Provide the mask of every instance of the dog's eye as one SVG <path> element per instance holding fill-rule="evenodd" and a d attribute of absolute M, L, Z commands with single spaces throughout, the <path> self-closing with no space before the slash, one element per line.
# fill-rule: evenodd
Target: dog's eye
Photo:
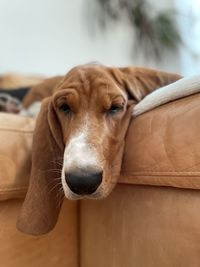
<path fill-rule="evenodd" d="M 123 110 L 123 107 L 121 106 L 116 105 L 112 105 L 108 111 L 107 110 L 108 114 L 109 114 L 113 115 Z"/>
<path fill-rule="evenodd" d="M 66 104 L 62 104 L 59 108 L 59 110 L 65 113 L 66 114 L 70 113 L 71 111 L 71 110 L 68 104 L 64 103 Z"/>

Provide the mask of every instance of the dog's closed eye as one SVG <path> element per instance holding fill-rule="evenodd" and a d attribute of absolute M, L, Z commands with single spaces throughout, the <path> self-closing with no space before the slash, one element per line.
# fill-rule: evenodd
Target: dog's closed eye
<path fill-rule="evenodd" d="M 67 114 L 71 113 L 72 111 L 68 104 L 66 103 L 64 103 L 59 106 L 59 110 L 64 113 Z"/>
<path fill-rule="evenodd" d="M 114 104 L 112 105 L 111 106 L 107 112 L 108 115 L 114 115 L 120 112 L 121 111 L 123 111 L 123 106 L 121 105 Z"/>

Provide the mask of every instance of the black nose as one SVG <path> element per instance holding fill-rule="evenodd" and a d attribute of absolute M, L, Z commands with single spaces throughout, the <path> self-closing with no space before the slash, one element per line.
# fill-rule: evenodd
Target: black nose
<path fill-rule="evenodd" d="M 101 183 L 102 181 L 102 172 L 90 172 L 83 170 L 79 170 L 78 172 L 74 171 L 75 172 L 67 172 L 65 175 L 65 179 L 67 184 L 71 190 L 73 192 L 80 195 L 88 195 L 94 193 Z"/>

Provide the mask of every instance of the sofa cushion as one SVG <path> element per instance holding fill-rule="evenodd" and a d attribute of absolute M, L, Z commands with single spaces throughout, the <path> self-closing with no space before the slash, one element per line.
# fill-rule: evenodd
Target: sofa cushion
<path fill-rule="evenodd" d="M 120 183 L 140 184 L 169 186 L 187 188 L 200 189 L 200 103 L 200 94 L 196 94 L 164 105 L 133 119 L 128 131 L 126 140 L 126 144 L 122 169 L 122 174 L 120 178 Z"/>
<path fill-rule="evenodd" d="M 11 114 L 4 113 L 0 113 L 0 200 L 4 200 L 24 196 L 25 192 L 26 192 L 30 173 L 31 161 L 31 154 L 32 134 L 34 129 L 35 121 L 34 119 Z"/>
<path fill-rule="evenodd" d="M 21 233 L 16 229 L 16 223 L 22 204 L 22 200 L 18 199 L 8 201 L 0 202 L 0 223 L 1 227 L 0 236 L 1 241 L 0 252 L 0 267 L 43 267 L 46 265 L 49 267 L 78 267 L 78 248 L 79 250 L 78 241 L 78 223 L 77 202 L 65 200 L 62 207 L 58 223 L 52 232 L 47 235 L 39 236 L 28 236 Z"/>
<path fill-rule="evenodd" d="M 81 243 L 80 247 L 81 267 L 183 267 L 200 267 L 200 258 L 199 254 L 200 248 L 200 218 L 199 214 L 200 198 L 200 193 L 196 190 L 189 190 L 161 187 L 148 186 L 118 185 L 107 199 L 97 201 L 87 200 L 81 201 L 80 208 L 80 237 Z"/>
<path fill-rule="evenodd" d="M 41 82 L 41 81 L 45 78 L 41 76 L 37 76 L 29 75 L 31 76 L 21 74 L 13 73 L 7 73 L 3 75 L 0 75 L 0 88 L 3 89 L 13 89 L 21 87 L 27 87 L 35 85 Z"/>

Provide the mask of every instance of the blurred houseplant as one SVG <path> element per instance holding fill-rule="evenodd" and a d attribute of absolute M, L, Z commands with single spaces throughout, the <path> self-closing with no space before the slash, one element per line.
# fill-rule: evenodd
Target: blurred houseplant
<path fill-rule="evenodd" d="M 134 42 L 134 50 L 139 48 L 144 52 L 145 56 L 149 56 L 156 59 L 160 59 L 162 55 L 162 50 L 176 50 L 182 42 L 180 34 L 177 27 L 176 18 L 177 15 L 174 9 L 170 9 L 159 11 L 155 11 L 155 8 L 146 0 L 94 0 L 93 5 L 94 6 L 90 5 L 90 14 L 92 14 L 92 19 L 97 21 L 97 25 L 103 30 L 108 27 L 110 22 L 114 21 L 115 22 L 120 21 L 125 19 L 131 26 L 133 30 L 135 35 Z"/>

